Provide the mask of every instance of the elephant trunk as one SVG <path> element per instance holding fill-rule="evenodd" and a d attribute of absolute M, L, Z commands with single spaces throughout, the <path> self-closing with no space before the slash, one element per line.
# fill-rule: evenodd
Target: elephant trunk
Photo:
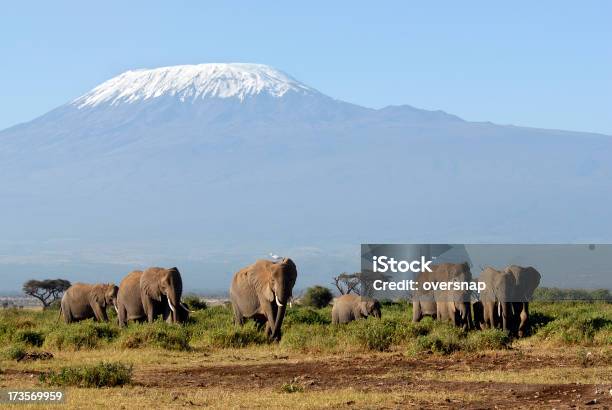
<path fill-rule="evenodd" d="M 276 340 L 280 340 L 281 336 L 281 327 L 284 317 L 286 311 L 286 307 L 284 304 L 280 304 L 282 305 L 279 305 L 274 325 L 274 328 L 272 334 L 272 338 Z"/>
<path fill-rule="evenodd" d="M 168 303 L 171 310 L 172 322 L 176 324 L 179 320 L 179 315 L 178 310 L 181 309 L 182 284 L 182 280 L 179 273 L 177 269 L 171 269 L 171 285 L 167 293 Z"/>

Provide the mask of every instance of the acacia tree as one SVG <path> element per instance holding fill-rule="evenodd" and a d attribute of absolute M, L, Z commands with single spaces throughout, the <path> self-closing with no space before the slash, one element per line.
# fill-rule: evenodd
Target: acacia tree
<path fill-rule="evenodd" d="M 360 292 L 358 288 L 361 283 L 358 273 L 351 274 L 344 272 L 333 278 L 332 284 L 336 287 L 341 295 L 353 293 L 360 294 Z"/>
<path fill-rule="evenodd" d="M 52 303 L 59 299 L 63 292 L 67 290 L 72 285 L 68 280 L 60 279 L 48 279 L 46 280 L 30 280 L 24 283 L 23 288 L 24 293 L 40 300 L 43 305 L 43 309 L 47 309 Z"/>

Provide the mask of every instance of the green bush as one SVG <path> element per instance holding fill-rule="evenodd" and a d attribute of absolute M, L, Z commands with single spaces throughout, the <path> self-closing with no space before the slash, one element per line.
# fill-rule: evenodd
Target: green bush
<path fill-rule="evenodd" d="M 13 334 L 13 341 L 18 342 L 22 342 L 28 345 L 38 347 L 42 346 L 45 339 L 44 333 L 38 331 L 28 330 L 19 330 Z"/>
<path fill-rule="evenodd" d="M 416 348 L 417 352 L 427 352 L 445 354 L 449 354 L 461 350 L 464 346 L 462 339 L 465 337 L 466 332 L 449 324 L 441 323 L 435 326 L 429 334 L 417 337 L 416 342 Z"/>
<path fill-rule="evenodd" d="M 290 326 L 297 324 L 330 324 L 331 320 L 329 319 L 329 315 L 325 315 L 319 311 L 311 308 L 294 308 L 288 310 L 284 322 L 285 325 Z"/>
<path fill-rule="evenodd" d="M 595 342 L 600 342 L 600 338 L 596 336 L 601 332 L 612 332 L 612 320 L 601 313 L 595 312 L 584 312 L 576 311 L 571 314 L 562 316 L 548 323 L 537 331 L 537 337 L 545 340 L 549 340 L 569 344 L 591 344 Z M 605 342 L 605 338 L 601 341 Z"/>
<path fill-rule="evenodd" d="M 303 298 L 302 299 L 302 303 L 306 306 L 317 308 L 322 308 L 326 306 L 330 303 L 333 298 L 333 296 L 331 292 L 328 288 L 320 286 L 315 286 L 307 289 Z"/>
<path fill-rule="evenodd" d="M 183 327 L 168 324 L 164 322 L 157 322 L 150 324 L 134 324 L 123 331 L 119 339 L 120 346 L 124 348 L 134 349 L 147 347 L 152 348 L 160 348 L 168 350 L 174 350 L 185 351 L 190 349 L 189 341 L 190 335 L 187 329 Z"/>
<path fill-rule="evenodd" d="M 294 324 L 285 331 L 281 340 L 280 345 L 291 350 L 302 352 L 326 352 L 338 350 L 344 350 L 344 346 L 341 345 L 342 338 L 347 339 L 346 334 L 336 326 L 332 326 L 319 324 Z"/>
<path fill-rule="evenodd" d="M 42 384 L 52 386 L 73 386 L 85 388 L 99 387 L 109 387 L 122 386 L 131 382 L 132 376 L 132 367 L 121 363 L 107 363 L 103 362 L 96 365 L 88 366 L 62 367 L 59 371 L 50 371 L 40 374 L 39 380 Z"/>
<path fill-rule="evenodd" d="M 23 358 L 27 353 L 26 346 L 22 343 L 15 343 L 17 344 L 12 344 L 3 349 L 2 354 L 3 357 L 9 360 L 19 360 Z"/>
<path fill-rule="evenodd" d="M 6 342 L 12 339 L 12 335 L 16 332 L 16 328 L 14 324 L 15 323 L 0 322 L 0 342 Z"/>
<path fill-rule="evenodd" d="M 353 329 L 355 339 L 359 345 L 370 350 L 381 351 L 385 351 L 389 350 L 393 342 L 397 340 L 397 327 L 395 322 L 384 320 L 370 318 L 368 319 L 355 321 L 348 324 L 349 329 Z"/>
<path fill-rule="evenodd" d="M 467 337 L 463 342 L 464 350 L 471 351 L 494 350 L 506 349 L 510 347 L 511 339 L 508 333 L 499 329 L 486 329 L 481 331 L 476 331 L 468 333 Z"/>
<path fill-rule="evenodd" d="M 241 348 L 251 345 L 266 344 L 270 341 L 263 331 L 258 330 L 254 325 L 249 324 L 239 328 L 234 327 L 228 328 L 213 329 L 207 336 L 207 343 L 210 347 L 221 348 Z"/>
<path fill-rule="evenodd" d="M 207 308 L 207 306 L 206 302 L 202 300 L 199 296 L 195 295 L 188 295 L 184 297 L 183 298 L 183 303 L 190 309 L 188 310 L 194 311 L 203 310 Z"/>
<path fill-rule="evenodd" d="M 49 333 L 44 341 L 44 346 L 50 348 L 56 348 L 60 350 L 70 350 L 93 349 L 98 347 L 115 339 L 119 333 L 118 328 L 108 323 L 100 323 L 87 321 L 77 323 L 56 325 Z"/>

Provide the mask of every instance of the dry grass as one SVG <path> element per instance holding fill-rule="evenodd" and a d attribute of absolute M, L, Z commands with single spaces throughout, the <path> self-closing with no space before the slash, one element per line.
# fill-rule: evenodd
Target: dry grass
<path fill-rule="evenodd" d="M 217 388 L 206 388 L 196 389 L 190 388 L 162 389 L 135 387 L 125 387 L 110 389 L 82 389 L 70 388 L 66 390 L 67 402 L 62 408 L 80 409 L 85 408 L 107 408 L 110 402 L 117 409 L 183 408 L 194 406 L 215 409 L 251 409 L 255 408 L 268 409 L 313 409 L 407 407 L 426 402 L 432 405 L 476 402 L 479 398 L 476 394 L 459 392 L 419 391 L 383 392 L 369 392 L 357 391 L 350 388 L 321 391 L 284 393 L 277 389 L 263 389 L 256 391 L 234 391 Z M 19 409 L 42 409 L 41 405 L 20 405 Z M 24 387 L 20 385 L 11 387 Z"/>

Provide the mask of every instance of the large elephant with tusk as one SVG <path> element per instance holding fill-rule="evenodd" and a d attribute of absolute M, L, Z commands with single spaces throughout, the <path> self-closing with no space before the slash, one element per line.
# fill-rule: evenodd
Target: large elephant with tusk
<path fill-rule="evenodd" d="M 189 311 L 180 301 L 182 293 L 182 279 L 177 268 L 164 269 L 155 267 L 142 271 L 134 271 L 129 273 L 120 284 L 117 298 L 119 325 L 124 326 L 130 321 L 153 321 L 159 316 L 171 323 L 182 323 L 188 321 Z"/>
<path fill-rule="evenodd" d="M 118 291 L 118 287 L 113 284 L 95 284 L 75 283 L 67 289 L 62 298 L 60 306 L 60 313 L 66 323 L 70 323 L 87 319 L 92 318 L 98 321 L 108 321 L 106 310 L 107 306 L 112 306 L 117 309 L 116 303 Z"/>
<path fill-rule="evenodd" d="M 169 269 L 156 267 L 145 269 L 140 280 L 140 285 L 142 304 L 149 323 L 153 322 L 160 313 L 166 319 L 170 317 L 169 321 L 173 323 L 180 323 L 185 321 L 185 315 L 180 312 L 186 310 L 181 301 L 183 287 L 181 275 L 178 269 L 175 267 Z"/>
<path fill-rule="evenodd" d="M 261 328 L 265 325 L 265 332 L 273 340 L 281 340 L 281 328 L 286 310 L 286 305 L 290 300 L 297 276 L 296 264 L 288 257 L 276 262 L 265 260 L 257 260 L 254 264 L 250 265 L 235 273 L 230 288 L 230 299 L 233 308 L 235 323 L 242 326 L 246 319 L 253 318 Z"/>

